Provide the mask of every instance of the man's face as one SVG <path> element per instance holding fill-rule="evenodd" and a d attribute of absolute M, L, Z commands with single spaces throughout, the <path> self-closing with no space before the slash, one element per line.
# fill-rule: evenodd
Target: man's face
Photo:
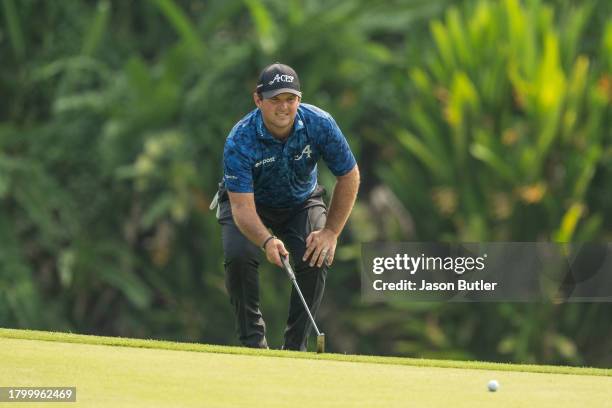
<path fill-rule="evenodd" d="M 287 137 L 291 132 L 294 121 L 300 101 L 299 97 L 290 93 L 282 93 L 271 98 L 267 99 L 260 98 L 256 93 L 254 96 L 255 103 L 261 110 L 264 122 L 268 130 L 275 136 L 281 138 Z"/>

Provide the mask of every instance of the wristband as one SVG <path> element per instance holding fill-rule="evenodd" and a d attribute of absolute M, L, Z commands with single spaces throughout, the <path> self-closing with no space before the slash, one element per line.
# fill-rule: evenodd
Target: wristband
<path fill-rule="evenodd" d="M 266 250 L 266 246 L 270 240 L 275 239 L 276 239 L 276 236 L 272 235 L 270 235 L 263 243 L 261 247 L 262 251 L 265 252 Z"/>

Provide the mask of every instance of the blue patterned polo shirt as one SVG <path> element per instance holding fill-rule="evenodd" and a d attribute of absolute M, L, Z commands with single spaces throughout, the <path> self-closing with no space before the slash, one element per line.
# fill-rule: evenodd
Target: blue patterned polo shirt
<path fill-rule="evenodd" d="M 312 105 L 303 103 L 299 105 L 292 132 L 283 142 L 275 138 L 265 127 L 260 109 L 253 110 L 238 122 L 227 137 L 224 150 L 224 176 L 223 181 L 228 191 L 241 193 L 254 192 L 255 202 L 268 207 L 283 208 L 295 206 L 304 202 L 313 192 L 317 184 L 317 163 L 321 156 L 335 176 L 343 176 L 355 167 L 356 161 L 343 134 L 330 114 Z"/>

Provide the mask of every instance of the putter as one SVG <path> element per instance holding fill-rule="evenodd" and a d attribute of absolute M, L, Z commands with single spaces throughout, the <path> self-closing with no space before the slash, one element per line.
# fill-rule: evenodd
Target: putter
<path fill-rule="evenodd" d="M 317 346 L 316 353 L 325 353 L 325 334 L 320 332 L 318 328 L 307 304 L 298 285 L 295 275 L 291 266 L 286 256 L 281 256 L 281 261 L 283 265 L 283 268 L 292 282 L 297 292 L 312 323 L 317 335 Z"/>

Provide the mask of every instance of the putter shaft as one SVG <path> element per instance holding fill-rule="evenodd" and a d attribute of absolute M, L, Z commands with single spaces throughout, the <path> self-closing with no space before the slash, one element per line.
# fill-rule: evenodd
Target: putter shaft
<path fill-rule="evenodd" d="M 317 336 L 320 336 L 321 334 L 310 311 L 308 306 L 303 296 L 295 278 L 293 279 L 292 280 L 293 284 L 301 299 L 307 313 L 310 319 L 317 334 Z"/>
<path fill-rule="evenodd" d="M 296 290 L 312 323 L 318 337 L 322 335 L 318 328 L 308 306 L 303 296 L 298 284 L 294 273 L 291 266 L 288 261 L 288 257 L 281 257 L 282 262 L 285 270 L 292 282 L 294 287 Z"/>

